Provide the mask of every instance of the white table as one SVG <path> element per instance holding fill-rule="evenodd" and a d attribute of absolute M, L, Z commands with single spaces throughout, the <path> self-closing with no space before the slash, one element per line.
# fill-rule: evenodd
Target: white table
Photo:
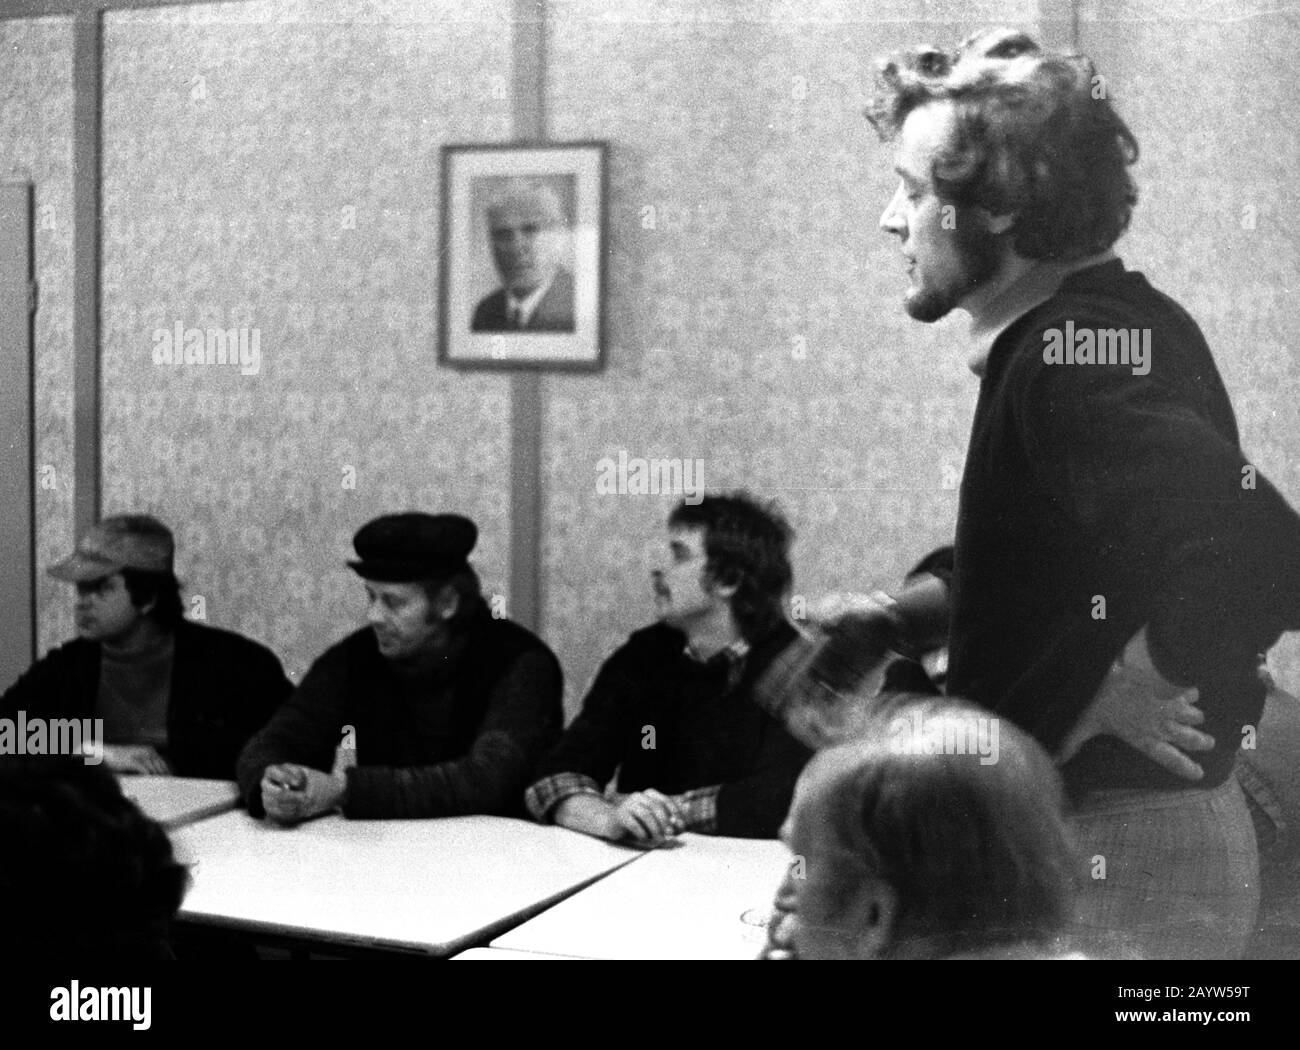
<path fill-rule="evenodd" d="M 124 795 L 135 802 L 145 814 L 165 827 L 171 829 L 234 809 L 238 802 L 238 790 L 235 782 L 170 776 L 120 775 L 118 781 Z"/>
<path fill-rule="evenodd" d="M 375 948 L 447 956 L 498 933 L 619 867 L 642 857 L 638 852 L 560 828 L 509 818 L 480 816 L 442 819 L 351 821 L 332 815 L 289 829 L 251 818 L 243 810 L 187 826 L 172 835 L 178 860 L 191 864 L 192 884 L 179 915 L 184 920 L 329 945 L 363 949 Z"/>
<path fill-rule="evenodd" d="M 788 850 L 775 840 L 751 840 L 684 834 L 676 847 L 663 847 L 492 941 L 493 948 L 603 959 L 754 959 L 764 945 L 766 921 L 777 889 L 791 860 Z"/>
<path fill-rule="evenodd" d="M 452 961 L 586 961 L 573 956 L 568 956 L 483 947 L 470 948 L 453 957 Z"/>

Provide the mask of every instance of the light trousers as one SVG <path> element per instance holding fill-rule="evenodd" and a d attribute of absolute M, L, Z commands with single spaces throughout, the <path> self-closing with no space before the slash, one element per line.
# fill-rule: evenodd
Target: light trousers
<path fill-rule="evenodd" d="M 1090 957 L 1171 959 L 1240 958 L 1254 929 L 1259 905 L 1259 865 L 1255 832 L 1242 790 L 1234 776 L 1213 789 L 1166 791 L 1113 790 L 1093 792 L 1072 811 L 1071 825 L 1085 869 L 1072 939 Z"/>

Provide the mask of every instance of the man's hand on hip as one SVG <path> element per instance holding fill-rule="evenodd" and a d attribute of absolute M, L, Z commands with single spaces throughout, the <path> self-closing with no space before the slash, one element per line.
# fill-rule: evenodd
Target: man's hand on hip
<path fill-rule="evenodd" d="M 1144 626 L 1129 642 L 1103 682 L 1097 694 L 1063 744 L 1057 760 L 1063 764 L 1075 755 L 1086 741 L 1101 735 L 1111 735 L 1119 738 L 1166 769 L 1187 780 L 1201 780 L 1204 769 L 1185 753 L 1209 751 L 1215 746 L 1214 738 L 1196 728 L 1204 722 L 1204 713 L 1195 705 L 1200 695 L 1195 688 L 1186 689 L 1164 679 L 1151 660 Z"/>

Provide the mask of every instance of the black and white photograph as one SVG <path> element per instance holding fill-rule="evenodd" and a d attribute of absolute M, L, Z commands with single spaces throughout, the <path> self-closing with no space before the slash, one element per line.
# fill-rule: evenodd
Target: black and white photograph
<path fill-rule="evenodd" d="M 733 1043 L 732 1014 L 838 1024 L 840 987 L 804 967 L 702 973 L 681 963 L 976 961 L 957 976 L 874 966 L 864 999 L 889 1022 L 990 1023 L 995 1041 L 1065 1028 L 1085 1039 L 1189 1024 L 1225 1036 L 1286 1015 L 1300 936 L 1300 145 L 1297 8 L 1248 0 L 0 0 L 0 944 L 17 971 L 0 992 L 0 1034 L 121 1028 L 187 1039 L 195 1019 L 302 1040 L 303 1015 L 357 1020 L 370 1040 L 392 1031 L 505 1039 L 497 1021 L 565 1041 L 654 1024 L 684 1033 L 711 1002 Z M 586 970 L 437 968 L 443 962 L 596 962 Z"/>

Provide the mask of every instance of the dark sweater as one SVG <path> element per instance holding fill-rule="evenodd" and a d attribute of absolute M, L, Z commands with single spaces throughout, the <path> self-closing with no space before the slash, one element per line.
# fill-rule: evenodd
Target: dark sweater
<path fill-rule="evenodd" d="M 775 837 L 789 807 L 795 781 L 811 753 L 778 721 L 761 710 L 752 700 L 752 686 L 774 657 L 795 639 L 795 631 L 784 623 L 752 646 L 734 686 L 729 689 L 726 660 L 700 663 L 685 655 L 686 635 L 661 623 L 637 631 L 603 664 L 578 716 L 537 771 L 538 779 L 564 773 L 584 774 L 604 786 L 618 769 L 617 791 L 632 792 L 653 788 L 668 795 L 721 784 L 717 802 L 716 834 L 740 837 Z M 645 746 L 651 726 L 654 747 Z"/>
<path fill-rule="evenodd" d="M 957 531 L 948 689 L 1003 713 L 1054 751 L 1095 695 L 1111 664 L 1133 633 L 1148 624 L 1152 655 L 1163 674 L 1177 683 L 1197 686 L 1215 751 L 1196 755 L 1207 775 L 1198 785 L 1182 780 L 1110 736 L 1091 741 L 1062 771 L 1072 791 L 1098 787 L 1208 787 L 1227 778 L 1243 732 L 1260 714 L 1265 691 L 1256 674 L 1258 658 L 1286 630 L 1300 627 L 1300 519 L 1267 480 L 1257 474 L 1253 488 L 1243 487 L 1243 456 L 1231 404 L 1200 330 L 1183 309 L 1116 260 L 1069 275 L 1055 296 L 1014 323 L 994 342 L 982 382 L 962 484 Z M 1078 329 L 1151 329 L 1150 373 L 1136 376 L 1130 365 L 1046 364 L 1044 332 L 1071 322 Z"/>
<path fill-rule="evenodd" d="M 351 818 L 412 818 L 481 814 L 522 815 L 522 796 L 534 763 L 558 737 L 562 724 L 562 677 L 558 661 L 544 643 L 522 627 L 484 613 L 477 615 L 437 669 L 411 678 L 380 654 L 372 628 L 361 629 L 331 648 L 314 663 L 297 690 L 266 727 L 249 742 L 238 762 L 240 790 L 253 816 L 264 816 L 259 783 L 267 765 L 292 761 L 328 772 L 349 725 L 358 765 L 348 771 L 343 813 Z"/>
<path fill-rule="evenodd" d="M 230 780 L 234 777 L 236 756 L 249 737 L 266 723 L 275 709 L 293 691 L 277 658 L 269 649 L 240 635 L 190 621 L 181 621 L 175 631 L 170 700 L 167 710 L 167 746 L 163 749 L 177 775 Z M 77 638 L 46 654 L 0 698 L 0 717 L 12 718 L 21 709 L 30 717 L 59 718 L 95 718 L 101 661 L 101 645 Z"/>

